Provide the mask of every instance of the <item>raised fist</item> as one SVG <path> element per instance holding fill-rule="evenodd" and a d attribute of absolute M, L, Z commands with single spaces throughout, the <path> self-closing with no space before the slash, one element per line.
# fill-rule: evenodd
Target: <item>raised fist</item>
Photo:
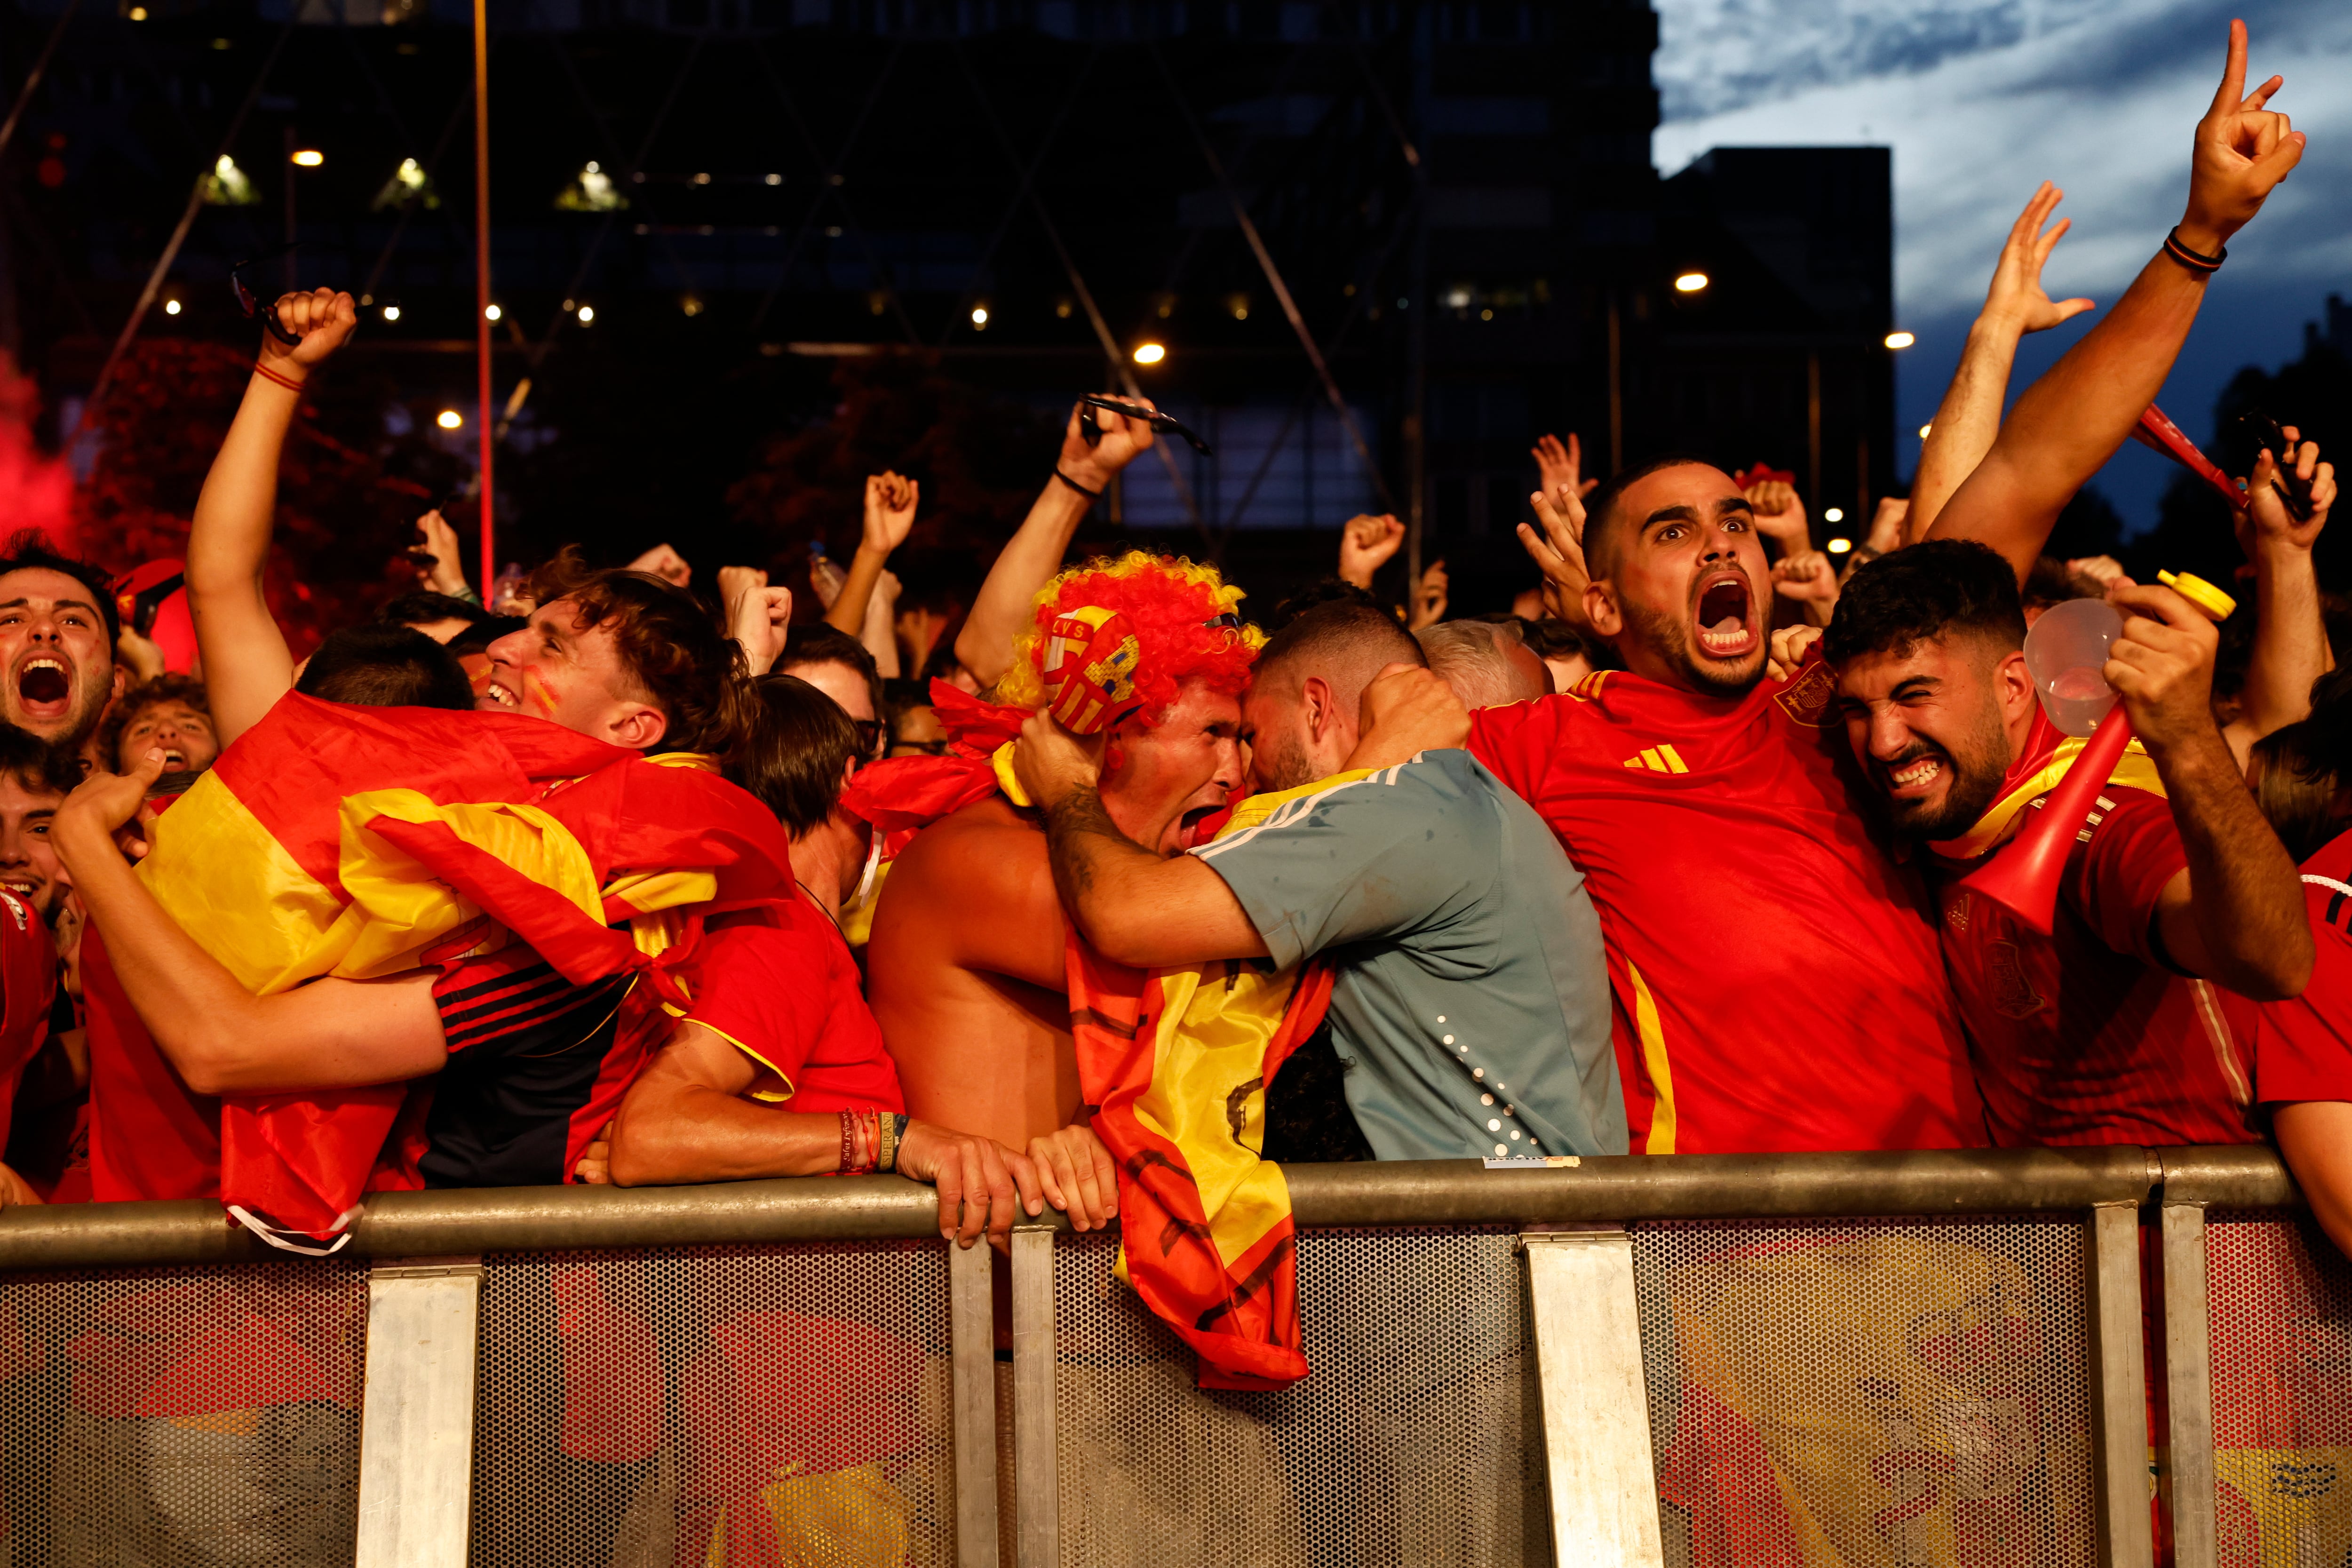
<path fill-rule="evenodd" d="M 259 355 L 262 363 L 281 374 L 296 373 L 291 378 L 299 380 L 339 349 L 355 330 L 358 321 L 356 306 L 352 295 L 322 287 L 312 291 L 289 293 L 282 296 L 269 308 L 278 324 L 299 340 L 290 345 L 265 328 Z"/>
<path fill-rule="evenodd" d="M 1129 418 L 1081 403 L 1074 407 L 1060 453 L 1059 470 L 1071 480 L 1091 490 L 1101 490 L 1109 479 L 1154 443 L 1155 434 L 1149 420 Z M 1123 398 L 1144 411 L 1155 411 L 1155 405 L 1147 398 Z M 1091 428 L 1096 437 L 1090 442 L 1086 432 Z"/>

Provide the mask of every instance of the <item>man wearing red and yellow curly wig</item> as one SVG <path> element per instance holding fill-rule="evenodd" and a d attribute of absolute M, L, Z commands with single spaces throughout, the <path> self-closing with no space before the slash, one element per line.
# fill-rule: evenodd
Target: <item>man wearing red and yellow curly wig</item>
<path fill-rule="evenodd" d="M 995 791 L 923 829 L 895 860 L 875 916 L 868 953 L 871 1002 L 917 1118 L 951 1110 L 951 1124 L 1019 1149 L 1073 1123 L 1081 1107 L 1066 984 L 1068 931 L 1037 816 Z M 1191 847 L 1244 785 L 1240 704 L 1262 635 L 1234 613 L 1241 595 L 1208 566 L 1138 552 L 1063 572 L 1045 587 L 996 697 L 1022 710 L 1064 705 L 1083 720 L 1088 701 L 1103 704 L 1109 731 L 1101 794 L 1106 809 L 1129 838 L 1173 856 Z M 1082 662 L 1077 679 L 1047 684 L 1064 658 Z M 1097 672 L 1091 696 L 1079 686 L 1088 671 Z"/>

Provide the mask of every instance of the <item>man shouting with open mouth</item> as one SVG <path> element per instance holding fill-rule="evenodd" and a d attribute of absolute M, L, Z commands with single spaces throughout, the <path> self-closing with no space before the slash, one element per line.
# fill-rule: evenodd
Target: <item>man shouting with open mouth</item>
<path fill-rule="evenodd" d="M 110 700 L 121 692 L 124 678 L 113 660 L 118 625 L 106 576 L 96 569 L 55 552 L 37 531 L 25 531 L 0 543 L 0 659 L 5 659 L 5 677 L 0 677 L 0 718 L 69 752 L 79 748 L 98 726 Z"/>

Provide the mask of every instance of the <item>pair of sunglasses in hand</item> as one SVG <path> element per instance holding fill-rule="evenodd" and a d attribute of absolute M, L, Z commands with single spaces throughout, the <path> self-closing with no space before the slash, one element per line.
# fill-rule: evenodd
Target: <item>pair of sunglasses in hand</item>
<path fill-rule="evenodd" d="M 1078 400 L 1081 405 L 1101 409 L 1150 424 L 1155 432 L 1181 437 L 1201 456 L 1213 456 L 1212 448 L 1202 438 L 1171 416 L 1154 410 L 1148 410 L 1113 397 L 1097 395 L 1085 395 Z M 1090 446 L 1099 439 L 1100 429 L 1090 421 L 1084 428 Z"/>

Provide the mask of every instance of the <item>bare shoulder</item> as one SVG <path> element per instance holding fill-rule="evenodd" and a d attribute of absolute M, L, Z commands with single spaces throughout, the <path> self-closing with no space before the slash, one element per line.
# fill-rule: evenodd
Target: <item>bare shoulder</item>
<path fill-rule="evenodd" d="M 902 879 L 936 897 L 993 890 L 1001 895 L 1034 876 L 1043 876 L 1050 898 L 1050 871 L 1043 828 L 998 795 L 992 795 L 923 829 L 895 861 L 887 887 L 898 886 Z"/>
<path fill-rule="evenodd" d="M 976 969 L 1048 986 L 1057 984 L 1063 973 L 1066 928 L 1042 828 L 996 796 L 924 828 L 894 862 L 877 907 L 869 952 L 877 980 L 905 960 Z M 887 987 L 877 984 L 877 1000 Z"/>

